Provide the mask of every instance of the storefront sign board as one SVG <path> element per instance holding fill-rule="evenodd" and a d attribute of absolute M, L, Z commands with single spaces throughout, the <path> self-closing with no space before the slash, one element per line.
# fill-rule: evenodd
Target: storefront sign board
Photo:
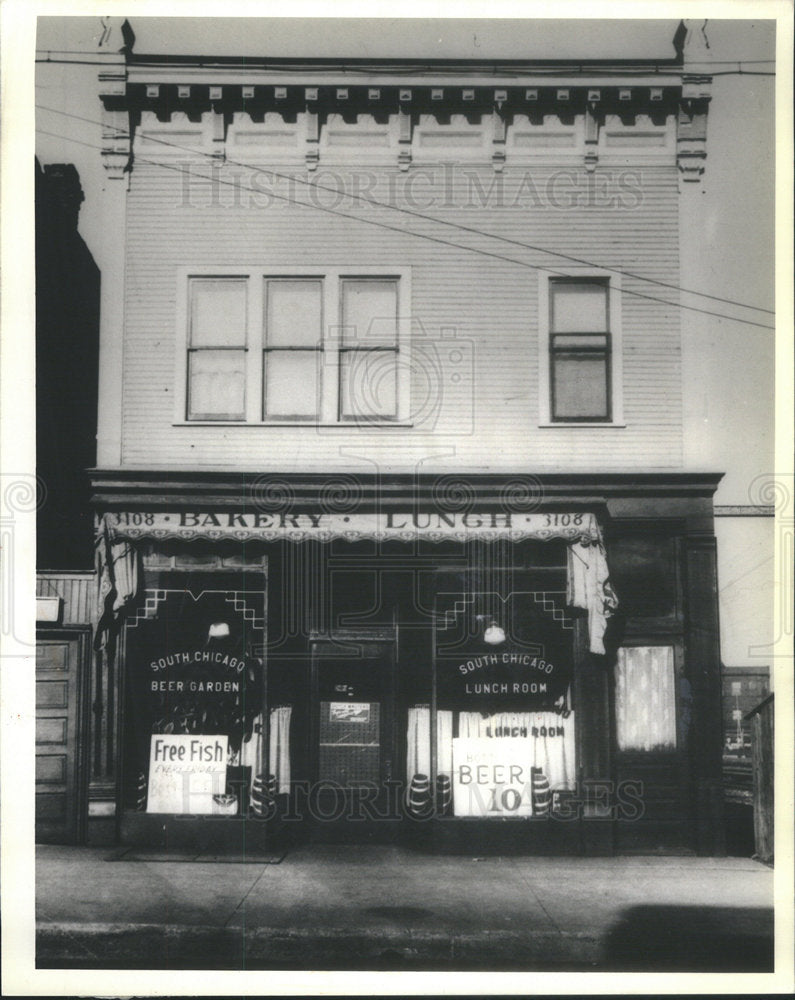
<path fill-rule="evenodd" d="M 533 815 L 531 762 L 527 740 L 518 738 L 492 739 L 491 738 L 453 738 L 453 803 L 455 816 L 495 817 L 500 816 L 529 816 Z"/>
<path fill-rule="evenodd" d="M 225 794 L 228 739 L 227 735 L 183 735 L 156 734 L 151 736 L 147 813 L 192 814 L 210 814 L 223 812 L 224 808 L 213 797 Z"/>
<path fill-rule="evenodd" d="M 530 513 L 502 510 L 441 511 L 393 510 L 349 514 L 319 510 L 279 511 L 226 509 L 222 510 L 204 510 L 191 508 L 155 511 L 120 511 L 104 514 L 112 538 L 182 539 L 291 540 L 296 541 L 370 538 L 411 541 L 421 538 L 431 541 L 481 539 L 553 539 L 599 541 L 602 536 L 594 513 L 578 511 Z"/>

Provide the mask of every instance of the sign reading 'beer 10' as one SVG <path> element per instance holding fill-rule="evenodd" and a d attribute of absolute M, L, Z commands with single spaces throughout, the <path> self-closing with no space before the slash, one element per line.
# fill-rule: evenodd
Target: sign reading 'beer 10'
<path fill-rule="evenodd" d="M 533 816 L 531 763 L 527 740 L 520 738 L 457 738 L 453 741 L 453 806 L 455 816 Z"/>

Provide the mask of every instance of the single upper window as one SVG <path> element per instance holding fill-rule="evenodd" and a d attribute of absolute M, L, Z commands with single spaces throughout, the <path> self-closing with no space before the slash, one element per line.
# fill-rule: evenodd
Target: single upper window
<path fill-rule="evenodd" d="M 178 420 L 262 423 L 312 423 L 391 422 L 408 418 L 409 364 L 400 354 L 408 352 L 408 274 L 384 274 L 379 268 L 351 274 L 333 268 L 311 274 L 303 270 L 296 274 L 187 274 L 186 326 L 187 372 L 185 397 Z"/>
<path fill-rule="evenodd" d="M 553 422 L 611 421 L 611 349 L 609 281 L 604 278 L 554 278 L 549 281 L 549 365 L 550 417 Z"/>
<path fill-rule="evenodd" d="M 398 404 L 398 289 L 396 280 L 368 279 L 343 279 L 342 284 L 341 304 L 340 389 L 340 419 L 375 418 L 396 419 Z"/>
<path fill-rule="evenodd" d="M 320 405 L 321 354 L 323 345 L 322 296 L 323 289 L 321 279 L 265 279 L 265 335 L 263 364 L 264 374 L 264 388 L 263 411 L 266 417 L 307 419 L 319 416 Z"/>

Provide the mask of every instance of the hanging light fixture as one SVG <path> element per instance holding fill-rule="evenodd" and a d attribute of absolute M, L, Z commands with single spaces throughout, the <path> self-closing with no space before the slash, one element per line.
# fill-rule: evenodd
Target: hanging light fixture
<path fill-rule="evenodd" d="M 505 642 L 506 638 L 504 630 L 493 619 L 484 632 L 484 640 L 487 644 L 496 645 Z"/>

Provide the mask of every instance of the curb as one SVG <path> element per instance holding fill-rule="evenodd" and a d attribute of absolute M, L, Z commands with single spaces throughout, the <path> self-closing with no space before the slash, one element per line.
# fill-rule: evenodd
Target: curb
<path fill-rule="evenodd" d="M 528 970 L 593 969 L 601 965 L 603 949 L 601 939 L 586 933 L 491 931 L 464 933 L 451 933 L 395 928 L 305 929 L 277 927 L 220 927 L 204 925 L 108 924 L 61 923 L 38 925 L 35 962 L 39 968 L 234 969 L 260 968 L 327 969 L 365 969 L 458 968 L 472 970 Z"/>

